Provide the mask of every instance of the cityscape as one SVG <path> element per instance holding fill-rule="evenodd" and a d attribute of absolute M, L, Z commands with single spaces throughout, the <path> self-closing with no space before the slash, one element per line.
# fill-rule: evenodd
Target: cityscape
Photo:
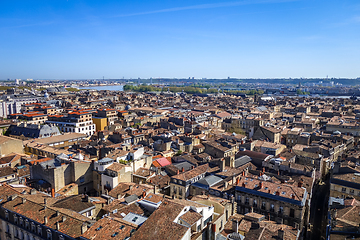
<path fill-rule="evenodd" d="M 24 1 L 0 1 L 0 199 L 0 239 L 13 240 L 303 240 L 331 240 L 360 239 L 360 4 L 354 0 L 335 1 L 283 0 L 118 1 L 114 0 L 94 1 Z"/>

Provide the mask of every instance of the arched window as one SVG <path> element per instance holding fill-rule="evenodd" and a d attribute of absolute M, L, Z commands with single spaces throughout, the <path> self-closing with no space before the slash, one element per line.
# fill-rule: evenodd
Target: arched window
<path fill-rule="evenodd" d="M 64 240 L 65 239 L 63 235 L 59 235 L 59 240 Z"/>
<path fill-rule="evenodd" d="M 34 222 L 32 222 L 31 225 L 31 231 L 34 232 L 36 231 L 36 227 Z"/>
<path fill-rule="evenodd" d="M 9 214 L 8 210 L 5 210 L 5 216 L 6 220 L 9 220 Z"/>
<path fill-rule="evenodd" d="M 26 219 L 25 222 L 25 228 L 28 229 L 30 228 L 30 225 L 28 219 Z"/>
<path fill-rule="evenodd" d="M 37 228 L 38 235 L 42 236 L 42 230 L 40 225 L 38 225 Z"/>
<path fill-rule="evenodd" d="M 18 218 L 14 213 L 14 223 L 17 224 L 18 224 Z"/>
<path fill-rule="evenodd" d="M 50 229 L 47 229 L 47 239 L 50 240 L 52 239 L 52 233 Z"/>
<path fill-rule="evenodd" d="M 23 226 L 24 222 L 22 217 L 19 217 L 19 220 L 20 226 Z"/>

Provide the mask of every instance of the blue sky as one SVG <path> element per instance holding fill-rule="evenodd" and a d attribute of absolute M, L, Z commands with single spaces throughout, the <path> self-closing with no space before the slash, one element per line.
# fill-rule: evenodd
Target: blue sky
<path fill-rule="evenodd" d="M 148 78 L 152 77 L 201 78 L 256 78 L 337 77 L 360 78 L 360 0 L 244 0 L 240 1 L 164 0 L 155 1 L 149 0 L 86 1 L 76 0 L 23 0 L 0 0 L 0 79 L 16 78 L 49 79 L 82 79 L 109 78 Z"/>

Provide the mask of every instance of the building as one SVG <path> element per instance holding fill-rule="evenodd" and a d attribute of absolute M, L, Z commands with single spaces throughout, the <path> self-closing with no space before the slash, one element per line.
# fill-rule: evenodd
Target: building
<path fill-rule="evenodd" d="M 35 182 L 37 180 L 41 180 L 47 182 L 50 186 L 50 188 L 56 192 L 61 189 L 65 186 L 71 183 L 76 183 L 78 186 L 78 193 L 87 193 L 93 189 L 93 174 L 92 172 L 93 166 L 91 162 L 81 161 L 71 161 L 68 163 L 63 162 L 57 159 L 49 159 L 51 160 L 40 162 L 35 165 L 30 166 L 30 177 L 32 182 Z M 49 191 L 48 189 L 45 190 Z"/>
<path fill-rule="evenodd" d="M 23 142 L 20 140 L 5 136 L 0 135 L 0 157 L 3 157 L 12 153 L 24 153 L 24 149 Z"/>
<path fill-rule="evenodd" d="M 55 124 L 59 127 L 62 132 L 69 132 L 82 133 L 88 135 L 86 136 L 90 136 L 95 133 L 96 129 L 95 130 L 95 125 L 92 120 L 92 115 L 90 112 L 86 111 L 77 111 L 69 113 L 66 115 L 50 115 L 47 122 L 50 123 Z"/>
<path fill-rule="evenodd" d="M 235 189 L 235 195 L 238 209 L 238 213 L 243 214 L 254 212 L 264 215 L 274 221 L 284 224 L 292 226 L 298 229 L 302 229 L 307 218 L 305 215 L 308 204 L 308 194 L 306 188 L 301 187 L 301 183 L 297 186 L 271 182 L 261 180 L 249 177 L 243 176 L 237 182 Z"/>
<path fill-rule="evenodd" d="M 93 224 L 92 220 L 82 215 L 67 209 L 52 207 L 50 203 L 51 198 L 41 193 L 38 193 L 36 190 L 23 187 L 18 188 L 7 185 L 1 185 L 0 190 L 1 200 L 2 198 L 0 213 L 0 235 L 1 239 L 54 239 L 63 240 L 78 239 Z"/>
<path fill-rule="evenodd" d="M 53 136 L 61 135 L 61 134 L 57 126 L 48 124 L 43 125 L 37 124 L 29 124 L 25 122 L 22 122 L 15 125 L 11 125 L 7 131 L 7 134 L 11 137 L 18 138 L 23 140 L 33 138 L 45 138 Z"/>
<path fill-rule="evenodd" d="M 108 125 L 108 123 L 107 118 L 101 117 L 92 117 L 92 119 L 96 127 L 96 131 L 103 131 Z"/>
<path fill-rule="evenodd" d="M 196 182 L 205 177 L 206 172 L 209 170 L 209 164 L 205 164 L 186 172 L 181 173 L 177 175 L 171 177 L 170 186 L 170 196 L 176 198 L 183 199 L 187 198 L 190 194 L 190 188 L 191 184 Z"/>

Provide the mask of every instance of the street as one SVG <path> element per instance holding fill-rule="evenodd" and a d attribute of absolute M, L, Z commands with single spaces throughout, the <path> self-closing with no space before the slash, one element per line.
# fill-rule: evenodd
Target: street
<path fill-rule="evenodd" d="M 328 174 L 322 183 L 314 187 L 313 193 L 312 203 L 310 209 L 310 222 L 312 226 L 312 232 L 309 232 L 311 237 L 307 239 L 318 240 L 325 239 L 327 220 L 328 202 L 330 191 L 330 178 Z"/>

